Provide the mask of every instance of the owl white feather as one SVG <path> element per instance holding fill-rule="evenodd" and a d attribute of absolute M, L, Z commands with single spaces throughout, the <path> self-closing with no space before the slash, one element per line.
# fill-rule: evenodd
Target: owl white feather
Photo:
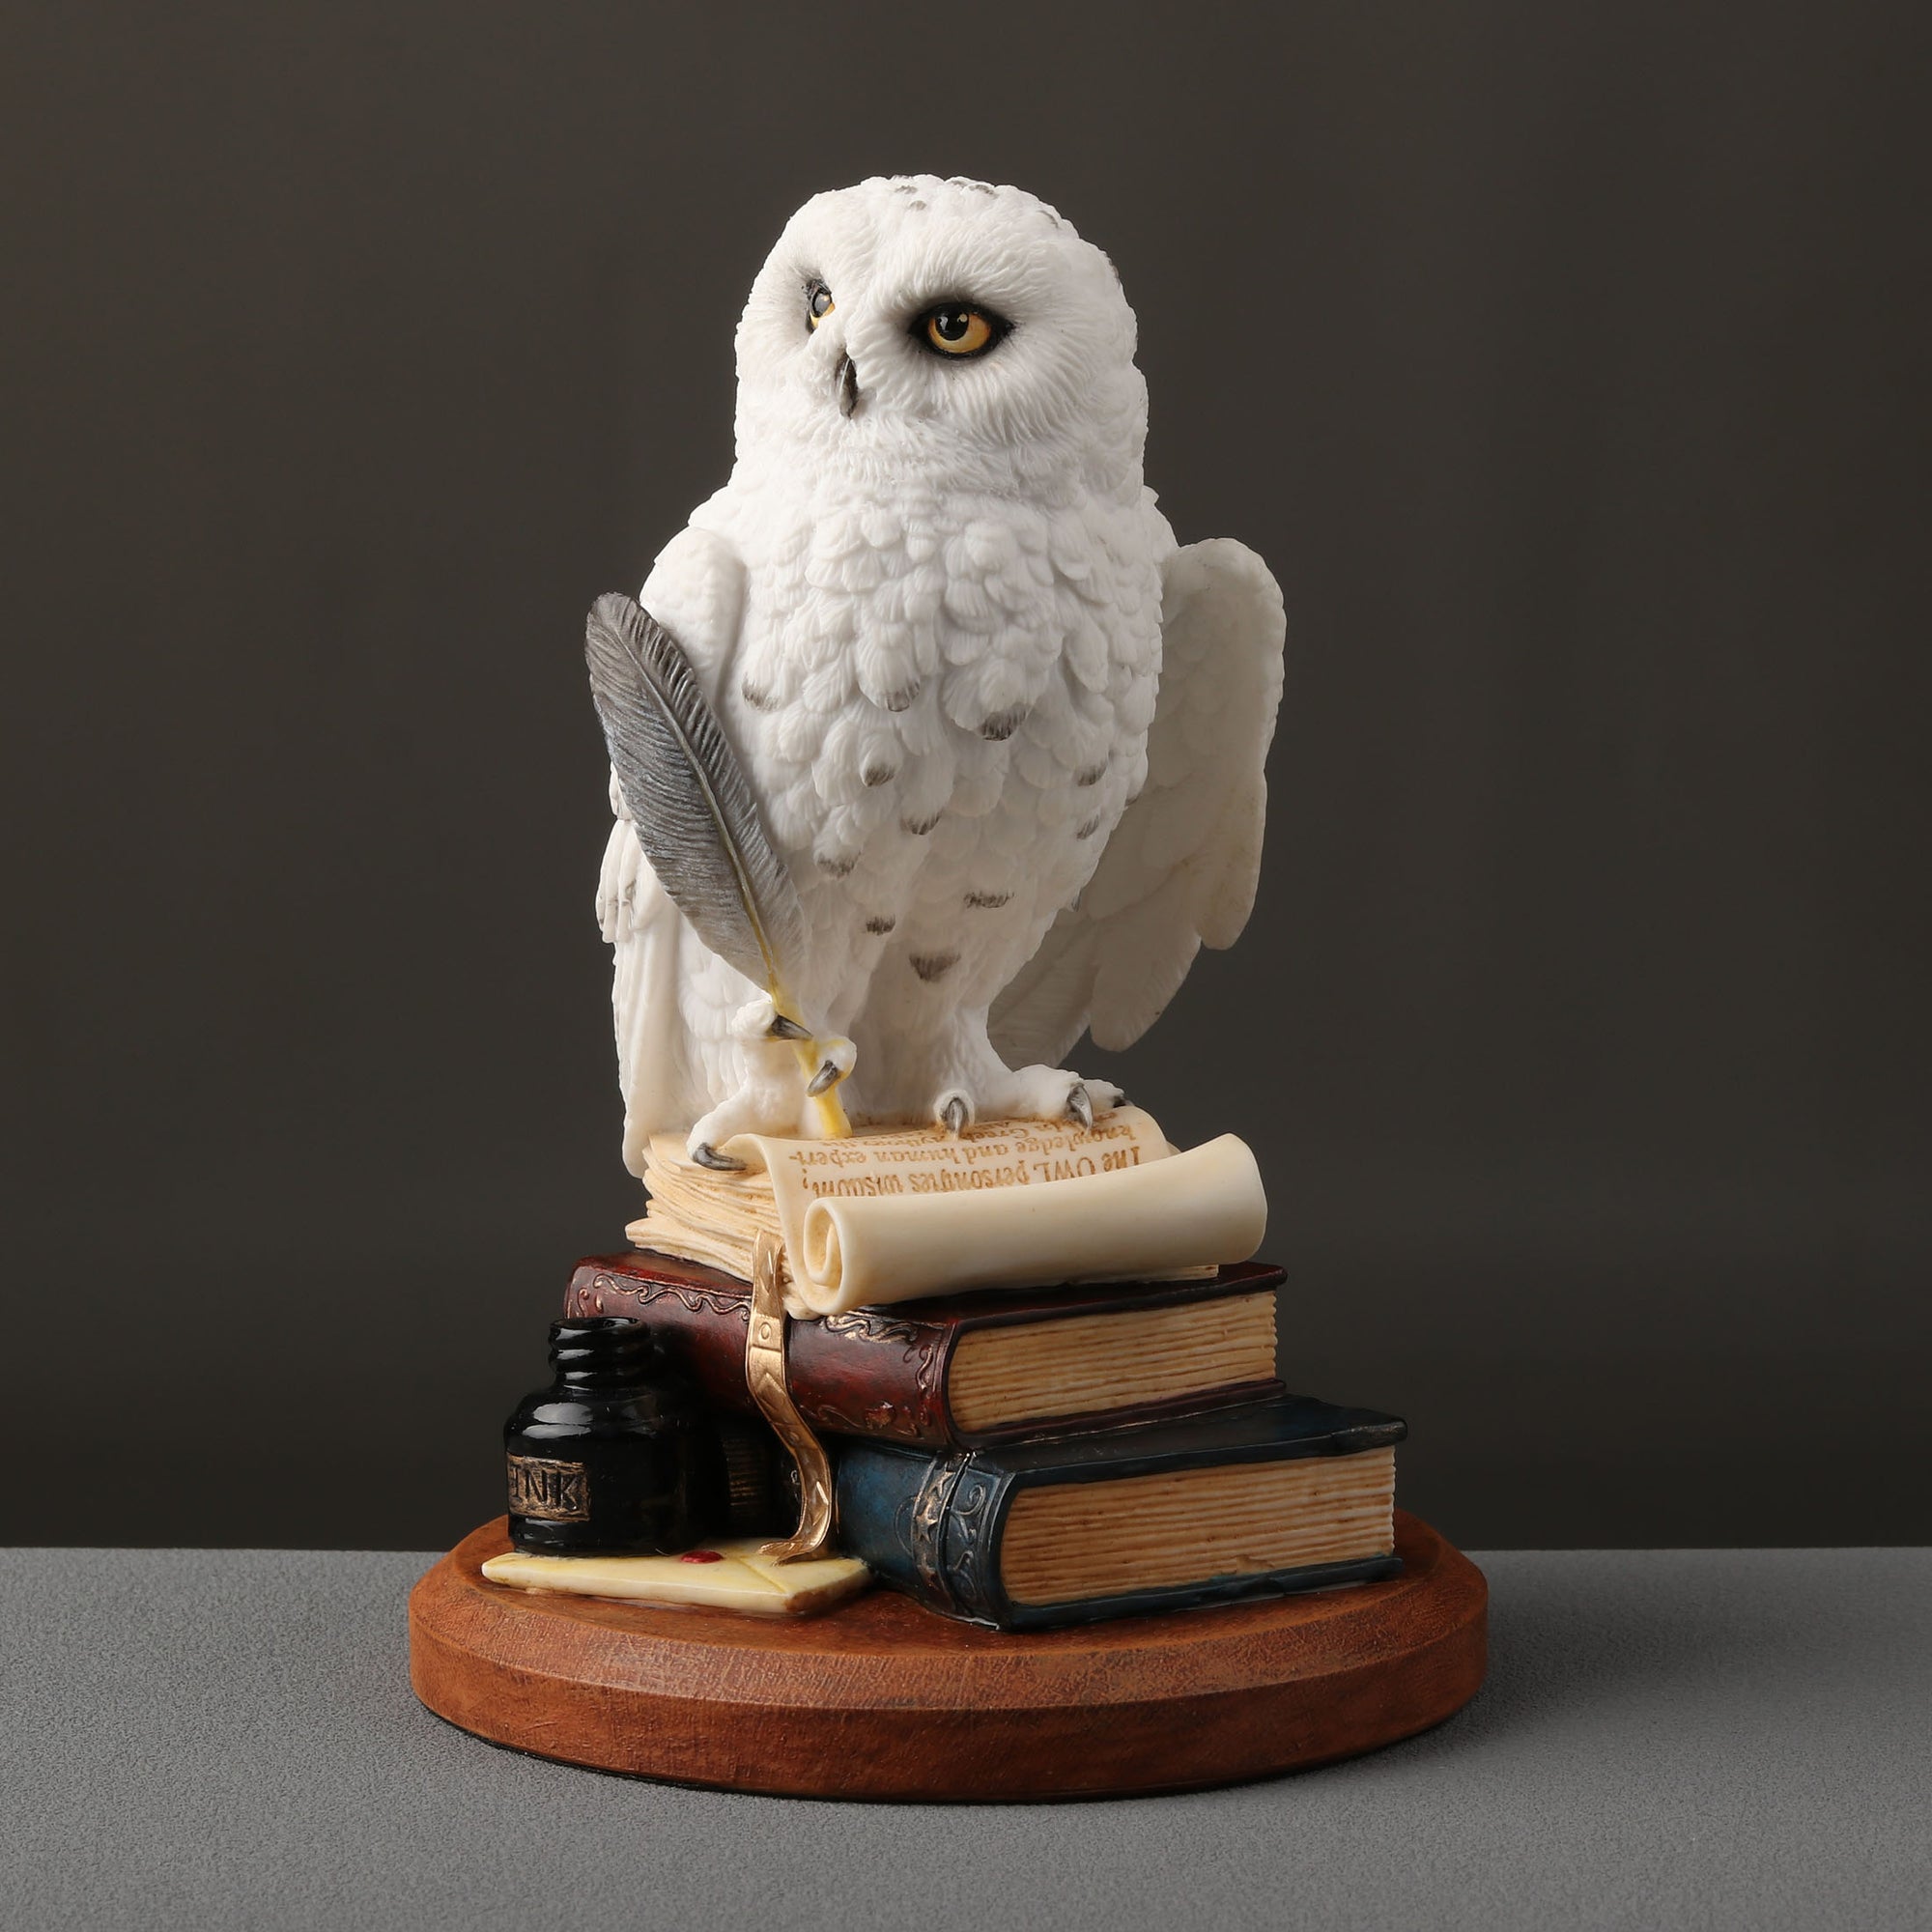
<path fill-rule="evenodd" d="M 856 1120 L 898 1122 L 1091 1113 L 1118 1102 L 1118 1090 L 1059 1065 L 1085 1030 L 1106 1048 L 1127 1046 L 1161 1013 L 1202 945 L 1231 945 L 1252 908 L 1265 811 L 1264 767 L 1281 691 L 1284 622 L 1280 591 L 1260 557 L 1229 539 L 1179 548 L 1143 479 L 1147 388 L 1134 361 L 1135 321 L 1110 261 L 1049 207 L 1020 189 L 922 176 L 877 180 L 812 199 L 793 217 L 754 283 L 738 330 L 737 460 L 731 477 L 660 554 L 639 601 L 682 645 L 755 793 L 772 842 L 799 889 L 806 937 L 786 978 Z M 653 1132 L 680 1130 L 700 1155 L 739 1131 L 811 1132 L 808 1065 L 773 1032 L 770 998 L 702 944 L 652 874 L 613 782 L 614 826 L 599 884 L 598 917 L 615 951 L 614 1009 L 631 1169 Z"/>

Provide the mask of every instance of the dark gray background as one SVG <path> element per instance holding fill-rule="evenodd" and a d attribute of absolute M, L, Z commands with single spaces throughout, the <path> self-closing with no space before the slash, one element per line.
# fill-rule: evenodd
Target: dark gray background
<path fill-rule="evenodd" d="M 1292 648 L 1259 912 L 1239 949 L 1206 961 L 1124 1076 L 1180 1142 L 1232 1128 L 1255 1144 L 1271 1192 L 1290 1379 L 1409 1415 L 1403 1494 L 1460 1541 L 1492 1545 L 1932 1541 L 1928 1449 L 1925 390 L 1922 10 L 1834 5 L 1390 5 L 582 7 L 8 7 L 0 106 L 5 487 L 8 1169 L 5 1540 L 442 1547 L 497 1507 L 496 1425 L 529 1382 L 572 1257 L 616 1243 L 630 1212 L 591 892 L 607 822 L 604 763 L 580 665 L 581 611 L 645 567 L 729 464 L 732 325 L 752 274 L 796 202 L 876 170 L 965 171 L 1033 186 L 1114 255 L 1137 306 L 1154 413 L 1148 468 L 1182 538 L 1236 533 L 1268 556 L 1288 592 Z"/>

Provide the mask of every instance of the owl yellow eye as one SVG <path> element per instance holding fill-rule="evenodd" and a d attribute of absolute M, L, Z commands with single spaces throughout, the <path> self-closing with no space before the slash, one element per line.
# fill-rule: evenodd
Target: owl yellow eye
<path fill-rule="evenodd" d="M 980 355 L 1007 333 L 1009 326 L 993 313 L 957 302 L 947 302 L 925 311 L 915 324 L 914 336 L 929 349 L 950 357 L 959 358 Z"/>
<path fill-rule="evenodd" d="M 807 286 L 807 307 L 809 327 L 815 329 L 824 317 L 833 312 L 835 304 L 829 288 L 823 282 L 813 281 Z"/>

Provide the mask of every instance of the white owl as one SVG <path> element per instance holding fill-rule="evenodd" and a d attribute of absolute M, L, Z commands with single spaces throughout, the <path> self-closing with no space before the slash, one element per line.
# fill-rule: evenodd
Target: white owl
<path fill-rule="evenodd" d="M 639 602 L 682 645 L 753 789 L 772 843 L 798 887 L 806 938 L 787 977 L 802 1016 L 825 1038 L 855 1120 L 963 1125 L 977 1117 L 1090 1115 L 1119 1092 L 1058 1065 L 1086 1028 L 1106 1048 L 1125 1047 L 1161 1013 L 1201 945 L 1231 945 L 1252 907 L 1264 822 L 1264 765 L 1281 691 L 1284 622 L 1280 591 L 1259 556 L 1229 539 L 1179 548 L 1142 477 L 1147 386 L 1134 362 L 1136 324 L 1111 262 L 1050 207 L 1013 187 L 922 176 L 875 180 L 813 198 L 793 217 L 754 283 L 739 327 L 735 469 L 657 558 Z M 599 884 L 598 918 L 615 952 L 614 1009 L 631 1169 L 653 1131 L 681 1130 L 700 1159 L 737 1131 L 810 1132 L 806 1076 L 760 989 L 704 947 L 650 871 L 613 782 L 614 826 Z"/>

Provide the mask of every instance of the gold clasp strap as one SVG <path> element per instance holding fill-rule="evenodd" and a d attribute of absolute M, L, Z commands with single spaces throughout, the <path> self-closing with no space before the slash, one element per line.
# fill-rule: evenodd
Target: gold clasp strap
<path fill-rule="evenodd" d="M 763 1544 L 761 1554 L 782 1561 L 821 1556 L 829 1546 L 834 1524 L 834 1494 L 829 1458 L 793 1401 L 788 1385 L 786 1362 L 786 1321 L 780 1274 L 781 1242 L 768 1231 L 759 1233 L 755 1243 L 745 1363 L 748 1387 L 755 1404 L 793 1458 L 799 1471 L 802 1504 L 799 1527 L 792 1537 Z"/>

